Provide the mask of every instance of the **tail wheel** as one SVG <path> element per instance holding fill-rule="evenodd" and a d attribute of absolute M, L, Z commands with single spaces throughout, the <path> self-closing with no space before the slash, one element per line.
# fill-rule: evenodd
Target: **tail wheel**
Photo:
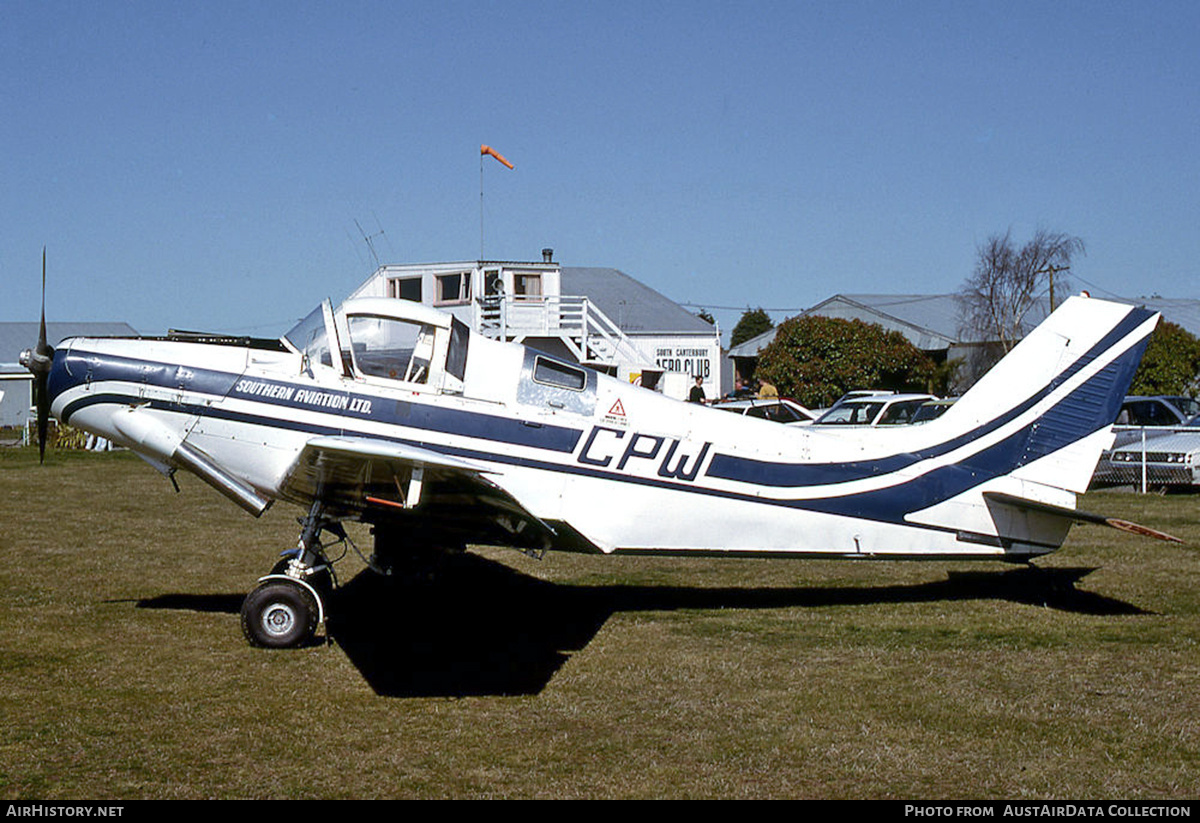
<path fill-rule="evenodd" d="M 309 643 L 314 637 L 318 622 L 318 608 L 311 594 L 299 585 L 288 581 L 272 580 L 261 584 L 247 596 L 241 609 L 241 621 L 244 634 L 252 645 L 270 648 L 293 648 Z"/>

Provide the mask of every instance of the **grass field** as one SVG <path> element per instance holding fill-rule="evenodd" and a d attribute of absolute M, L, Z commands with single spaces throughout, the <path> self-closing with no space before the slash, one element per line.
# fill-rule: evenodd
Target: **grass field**
<path fill-rule="evenodd" d="M 634 558 L 551 555 L 540 561 L 504 550 L 474 550 L 427 586 L 384 589 L 352 554 L 339 568 L 342 584 L 328 643 L 296 651 L 250 649 L 240 633 L 241 597 L 296 538 L 296 510 L 278 506 L 256 521 L 191 477 L 181 478 L 182 493 L 132 455 L 51 453 L 42 467 L 30 450 L 0 450 L 0 795 L 6 798 L 735 798 L 1096 799 L 1197 798 L 1200 790 L 1200 497 L 1091 493 L 1081 507 L 1142 522 L 1185 538 L 1182 548 L 1091 526 L 1076 527 L 1065 549 L 1038 562 L 1041 572 L 1003 565 Z M 371 540 L 362 528 L 352 534 L 366 552 Z"/>

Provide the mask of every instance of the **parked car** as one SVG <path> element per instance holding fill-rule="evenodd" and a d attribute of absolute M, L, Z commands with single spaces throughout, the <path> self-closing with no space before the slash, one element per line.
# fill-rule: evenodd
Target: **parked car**
<path fill-rule="evenodd" d="M 1101 485 L 1141 483 L 1140 463 L 1143 439 L 1149 441 L 1168 435 L 1200 416 L 1200 400 L 1181 396 L 1126 396 L 1113 428 L 1114 438 L 1112 449 L 1103 452 L 1091 482 Z M 1133 461 L 1128 452 L 1122 453 L 1119 460 L 1114 461 L 1112 452 L 1129 446 L 1137 451 L 1139 467 L 1134 478 L 1128 464 Z M 1147 449 L 1158 454 L 1159 448 Z"/>
<path fill-rule="evenodd" d="M 1144 444 L 1140 439 L 1114 449 L 1103 458 L 1093 479 L 1095 483 L 1127 485 L 1141 485 L 1144 477 L 1145 485 L 1155 487 L 1179 487 L 1200 485 L 1200 414 L 1182 426 L 1150 438 Z"/>
<path fill-rule="evenodd" d="M 1182 426 L 1200 414 L 1200 402 L 1193 398 L 1178 396 L 1126 396 L 1113 429 L 1116 436 L 1113 447 L 1119 447 L 1131 442 L 1141 440 L 1142 429 L 1147 429 L 1146 435 L 1156 437 L 1170 432 L 1173 428 Z"/>
<path fill-rule="evenodd" d="M 893 425 L 910 423 L 917 410 L 926 402 L 938 398 L 928 394 L 876 394 L 872 395 L 844 398 L 815 420 L 813 425 L 872 426 Z"/>
<path fill-rule="evenodd" d="M 719 401 L 711 406 L 724 411 L 786 424 L 807 425 L 815 419 L 816 415 L 805 407 L 788 398 L 747 398 L 735 400 Z"/>
<path fill-rule="evenodd" d="M 874 397 L 894 395 L 898 393 L 892 390 L 860 390 L 850 390 L 839 398 L 830 406 L 811 410 L 818 418 L 827 412 L 840 407 L 850 400 L 867 397 Z"/>

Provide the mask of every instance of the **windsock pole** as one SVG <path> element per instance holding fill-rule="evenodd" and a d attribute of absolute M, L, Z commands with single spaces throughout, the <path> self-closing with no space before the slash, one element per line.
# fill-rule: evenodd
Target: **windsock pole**
<path fill-rule="evenodd" d="M 480 146 L 480 261 L 484 260 L 484 156 L 491 156 L 510 169 L 514 169 L 514 165 L 499 153 L 489 146 L 485 144 Z"/>

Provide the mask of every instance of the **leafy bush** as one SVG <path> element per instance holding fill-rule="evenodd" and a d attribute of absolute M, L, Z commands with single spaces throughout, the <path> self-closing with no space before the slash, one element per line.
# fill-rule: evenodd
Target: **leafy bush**
<path fill-rule="evenodd" d="M 761 352 L 756 373 L 758 377 L 774 384 L 782 395 L 793 397 L 803 404 L 814 408 L 828 406 L 848 390 L 866 388 L 926 391 L 935 375 L 936 365 L 929 356 L 914 346 L 900 333 L 858 320 L 808 316 L 789 319 L 781 324 L 773 342 Z"/>
<path fill-rule="evenodd" d="M 1195 391 L 1197 374 L 1200 370 L 1200 340 L 1178 325 L 1167 321 L 1161 321 L 1151 336 L 1140 366 L 1134 377 L 1130 393 L 1137 395 L 1175 395 L 1190 394 Z"/>

